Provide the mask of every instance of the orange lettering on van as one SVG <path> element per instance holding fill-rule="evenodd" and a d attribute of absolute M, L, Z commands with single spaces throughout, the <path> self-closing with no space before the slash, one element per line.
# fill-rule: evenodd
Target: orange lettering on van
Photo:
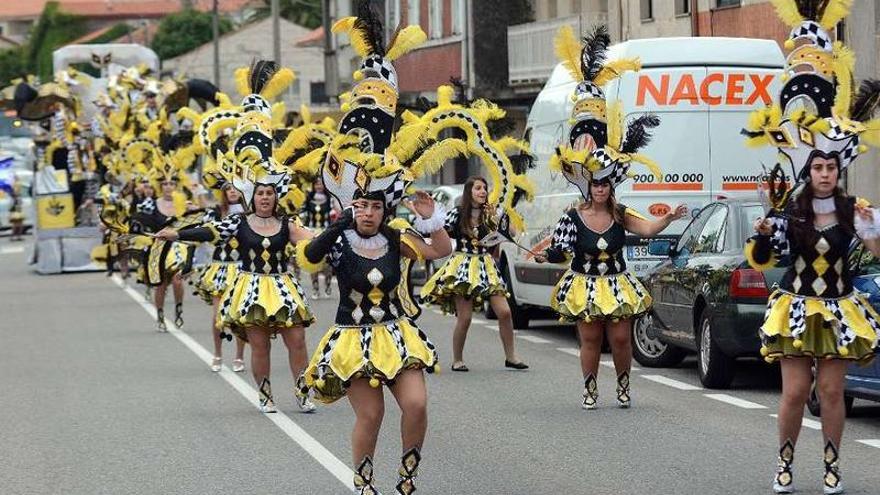
<path fill-rule="evenodd" d="M 693 105 L 699 104 L 698 94 L 697 94 L 692 74 L 684 74 L 677 85 L 669 102 L 671 106 L 678 103 L 682 100 L 687 100 Z"/>
<path fill-rule="evenodd" d="M 772 74 L 765 75 L 755 74 L 750 74 L 750 79 L 754 86 L 754 90 L 750 97 L 747 99 L 746 104 L 751 105 L 755 103 L 759 97 L 765 105 L 770 105 L 772 100 L 768 92 L 769 86 L 774 81 L 774 75 Z"/>
<path fill-rule="evenodd" d="M 744 89 L 743 85 L 745 78 L 745 74 L 731 74 L 728 76 L 727 87 L 726 104 L 739 105 L 743 104 L 743 100 L 742 96 Z"/>
<path fill-rule="evenodd" d="M 656 87 L 650 77 L 645 75 L 640 76 L 638 83 L 637 92 L 636 105 L 641 106 L 645 104 L 645 98 L 646 92 L 650 93 L 654 100 L 659 105 L 666 105 L 669 86 L 669 74 L 663 74 L 660 78 L 660 88 Z"/>
<path fill-rule="evenodd" d="M 720 73 L 711 73 L 701 82 L 700 93 L 702 100 L 709 105 L 720 105 L 722 102 L 722 96 L 712 96 L 709 91 L 710 89 L 710 85 L 714 83 L 724 83 L 724 76 Z"/>

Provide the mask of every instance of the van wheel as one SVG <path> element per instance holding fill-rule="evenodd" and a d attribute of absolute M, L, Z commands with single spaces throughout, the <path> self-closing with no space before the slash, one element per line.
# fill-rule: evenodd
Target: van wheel
<path fill-rule="evenodd" d="M 712 338 L 712 323 L 709 313 L 704 313 L 700 319 L 700 325 L 698 329 L 698 341 L 699 345 L 698 360 L 698 367 L 700 379 L 703 385 L 708 388 L 719 389 L 729 388 L 735 375 L 735 360 L 722 352 Z"/>
<path fill-rule="evenodd" d="M 511 280 L 506 258 L 505 257 L 500 265 L 502 279 L 507 287 L 508 293 L 508 303 L 511 313 L 513 329 L 529 329 L 530 318 L 525 308 L 517 304 L 513 291 Z"/>
<path fill-rule="evenodd" d="M 649 313 L 633 321 L 632 329 L 633 355 L 636 361 L 645 367 L 670 367 L 678 365 L 686 357 L 686 352 L 682 349 L 665 343 L 652 335 L 653 318 Z"/>

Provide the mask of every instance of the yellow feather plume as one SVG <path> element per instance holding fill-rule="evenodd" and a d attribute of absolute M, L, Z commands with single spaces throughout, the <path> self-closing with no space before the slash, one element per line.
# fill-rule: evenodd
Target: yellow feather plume
<path fill-rule="evenodd" d="M 555 40 L 555 52 L 558 58 L 576 81 L 580 82 L 584 80 L 584 76 L 581 70 L 581 55 L 582 47 L 574 33 L 572 27 L 568 25 L 564 25 L 558 31 Z"/>
<path fill-rule="evenodd" d="M 855 64 L 855 56 L 852 50 L 837 41 L 833 47 L 834 54 L 833 69 L 838 86 L 833 109 L 833 115 L 844 117 L 849 116 L 853 93 L 853 72 Z"/>
<path fill-rule="evenodd" d="M 794 27 L 800 25 L 805 20 L 799 11 L 795 0 L 772 0 L 772 3 L 776 10 L 777 14 L 784 24 L 790 27 Z"/>
<path fill-rule="evenodd" d="M 597 85 L 602 86 L 619 77 L 625 72 L 630 71 L 639 71 L 641 68 L 641 61 L 637 58 L 626 58 L 607 62 L 594 79 L 594 81 Z"/>
<path fill-rule="evenodd" d="M 406 27 L 399 32 L 393 41 L 384 58 L 389 61 L 393 61 L 417 47 L 427 40 L 427 34 L 417 25 L 412 25 Z"/>
<path fill-rule="evenodd" d="M 438 108 L 447 107 L 452 105 L 452 101 L 454 97 L 454 88 L 449 85 L 442 85 L 437 88 L 437 104 Z"/>
<path fill-rule="evenodd" d="M 359 56 L 363 58 L 369 55 L 371 50 L 365 34 L 360 30 L 355 28 L 356 17 L 347 17 L 339 20 L 333 25 L 331 31 L 334 33 L 345 33 L 349 35 L 352 47 Z"/>
<path fill-rule="evenodd" d="M 635 153 L 630 155 L 631 161 L 639 163 L 645 166 L 655 177 L 659 181 L 662 177 L 662 171 L 659 165 L 652 159 L 643 154 Z"/>
<path fill-rule="evenodd" d="M 622 106 L 619 101 L 615 101 L 607 107 L 607 121 L 608 145 L 612 148 L 616 150 L 620 149 L 623 140 L 624 126 L 623 119 L 624 119 Z"/>
<path fill-rule="evenodd" d="M 527 142 L 515 139 L 515 138 L 507 136 L 499 139 L 495 142 L 496 146 L 502 149 L 505 153 L 516 152 L 530 153 L 529 145 Z"/>
<path fill-rule="evenodd" d="M 534 198 L 535 190 L 535 186 L 533 182 L 524 174 L 515 175 L 512 182 L 515 188 L 522 190 L 526 195 L 526 199 L 531 202 Z"/>
<path fill-rule="evenodd" d="M 432 174 L 438 171 L 447 160 L 453 159 L 459 156 L 466 156 L 468 152 L 468 147 L 466 142 L 459 139 L 448 139 L 438 142 L 430 146 L 413 164 L 411 168 L 412 173 L 416 178 Z"/>
<path fill-rule="evenodd" d="M 872 119 L 863 124 L 866 130 L 860 134 L 860 139 L 870 145 L 876 147 L 880 146 L 880 119 Z"/>
<path fill-rule="evenodd" d="M 271 108 L 271 113 L 272 117 L 271 119 L 273 128 L 280 128 L 284 126 L 285 120 L 286 111 L 286 107 L 285 102 L 281 101 L 273 104 Z"/>
<path fill-rule="evenodd" d="M 236 89 L 240 96 L 244 97 L 251 93 L 250 85 L 249 81 L 250 71 L 250 67 L 241 67 L 236 69 L 234 73 L 234 78 L 236 86 Z"/>
<path fill-rule="evenodd" d="M 303 125 L 307 125 L 310 124 L 312 119 L 310 110 L 308 106 L 303 103 L 300 107 L 300 115 Z"/>
<path fill-rule="evenodd" d="M 261 96 L 271 101 L 285 91 L 294 81 L 296 77 L 295 73 L 290 69 L 286 67 L 283 67 L 273 75 L 271 79 L 266 84 L 261 92 Z"/>
<path fill-rule="evenodd" d="M 822 18 L 818 20 L 819 24 L 825 29 L 830 31 L 833 28 L 850 13 L 853 0 L 831 0 L 825 8 Z"/>
<path fill-rule="evenodd" d="M 341 18 L 330 28 L 333 33 L 349 32 L 353 28 L 357 18 L 353 16 Z"/>
<path fill-rule="evenodd" d="M 217 92 L 215 95 L 216 100 L 218 101 L 219 107 L 226 108 L 233 106 L 231 101 L 229 97 L 226 93 L 221 92 Z"/>

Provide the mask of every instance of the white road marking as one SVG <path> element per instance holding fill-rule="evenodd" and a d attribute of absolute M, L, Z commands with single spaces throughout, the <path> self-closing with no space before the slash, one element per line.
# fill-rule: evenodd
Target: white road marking
<path fill-rule="evenodd" d="M 815 430 L 821 430 L 822 427 L 821 422 L 804 417 L 802 420 L 802 426 Z M 770 414 L 769 416 L 773 417 L 778 419 L 778 414 Z"/>
<path fill-rule="evenodd" d="M 696 386 L 660 375 L 641 375 L 642 378 L 680 390 L 687 391 L 702 390 L 702 387 Z"/>
<path fill-rule="evenodd" d="M 861 443 L 868 446 L 876 448 L 880 448 L 880 439 L 863 439 L 859 440 L 855 440 L 859 443 Z"/>
<path fill-rule="evenodd" d="M 557 351 L 577 357 L 580 357 L 580 352 L 577 348 L 559 347 L 561 348 L 556 348 Z"/>
<path fill-rule="evenodd" d="M 615 367 L 613 361 L 611 360 L 602 360 L 601 362 L 600 360 L 600 365 L 608 367 L 613 369 Z M 641 371 L 641 369 L 637 367 L 633 366 L 630 367 L 631 371 Z"/>
<path fill-rule="evenodd" d="M 272 422 L 331 474 L 347 487 L 351 489 L 354 472 L 346 464 L 336 457 L 326 448 L 288 416 L 279 411 L 273 414 L 264 414 L 266 418 Z M 257 410 L 259 406 L 258 397 L 258 391 L 237 374 L 233 372 L 224 365 L 219 375 Z M 191 337 L 177 328 L 172 322 L 166 318 L 165 322 L 170 334 L 175 337 L 207 365 L 211 364 L 213 355 Z M 114 275 L 112 279 L 115 284 L 121 288 L 133 299 L 155 320 L 157 314 L 152 304 L 145 299 L 141 293 L 124 283 L 118 276 Z"/>
<path fill-rule="evenodd" d="M 703 396 L 745 409 L 766 409 L 766 406 L 753 402 L 742 399 L 726 394 L 705 394 Z"/>
<path fill-rule="evenodd" d="M 523 340 L 537 344 L 547 344 L 552 343 L 552 341 L 539 337 L 527 335 L 518 335 L 519 339 Z"/>
<path fill-rule="evenodd" d="M 24 246 L 5 246 L 7 247 L 0 248 L 0 254 L 13 254 L 22 253 L 26 250 Z"/>
<path fill-rule="evenodd" d="M 438 315 L 442 315 L 444 314 L 441 310 L 432 308 L 430 311 Z"/>
<path fill-rule="evenodd" d="M 472 323 L 481 324 L 487 324 L 488 322 L 489 321 L 478 318 L 473 318 L 471 319 Z"/>

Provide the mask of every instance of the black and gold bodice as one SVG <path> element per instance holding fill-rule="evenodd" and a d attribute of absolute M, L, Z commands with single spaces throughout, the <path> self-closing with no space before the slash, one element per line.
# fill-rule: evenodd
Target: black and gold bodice
<path fill-rule="evenodd" d="M 286 272 L 289 256 L 286 248 L 289 241 L 289 219 L 283 216 L 279 218 L 281 226 L 277 232 L 269 236 L 264 236 L 256 232 L 250 227 L 245 214 L 234 214 L 208 223 L 201 227 L 184 229 L 178 232 L 179 240 L 205 242 L 209 241 L 225 243 L 236 247 L 239 256 L 240 270 L 259 274 L 272 275 Z"/>
<path fill-rule="evenodd" d="M 278 274 L 287 271 L 288 256 L 286 248 L 289 241 L 289 224 L 287 218 L 282 218 L 280 228 L 277 233 L 270 236 L 263 236 L 252 229 L 246 219 L 242 218 L 236 235 L 228 241 L 237 240 L 240 256 L 241 270 L 261 274 Z"/>
<path fill-rule="evenodd" d="M 331 203 L 330 195 L 324 194 L 318 194 L 313 191 L 308 194 L 305 204 L 303 206 L 304 220 L 304 224 L 311 228 L 325 228 L 330 225 Z"/>
<path fill-rule="evenodd" d="M 456 207 L 447 212 L 444 227 L 451 239 L 455 241 L 455 252 L 471 254 L 484 254 L 489 253 L 492 248 L 488 248 L 478 242 L 493 231 L 484 221 L 466 233 L 461 226 L 461 216 L 460 207 Z"/>
<path fill-rule="evenodd" d="M 625 227 L 614 219 L 608 228 L 600 232 L 594 231 L 586 225 L 577 209 L 571 209 L 559 220 L 553 234 L 550 247 L 546 252 L 548 261 L 556 263 L 571 259 L 571 271 L 594 276 L 614 275 L 626 271 L 626 265 L 623 254 L 626 238 Z M 620 218 L 625 218 L 627 211 L 626 206 L 618 205 Z"/>
<path fill-rule="evenodd" d="M 132 232 L 137 233 L 153 233 L 157 232 L 167 225 L 170 218 L 159 211 L 158 206 L 154 198 L 147 197 L 140 200 L 134 205 L 134 212 L 132 216 L 131 223 Z"/>
<path fill-rule="evenodd" d="M 790 206 L 782 216 L 773 216 L 769 218 L 772 226 L 770 235 L 755 235 L 749 242 L 751 250 L 747 244 L 747 257 L 753 265 L 772 265 L 785 256 L 789 256 L 790 263 L 779 284 L 780 289 L 802 296 L 827 298 L 836 298 L 849 295 L 853 289 L 848 256 L 850 247 L 856 236 L 855 232 L 845 227 L 839 221 L 840 215 L 853 219 L 855 198 L 847 198 L 845 209 L 837 211 L 838 222 L 820 228 L 806 225 L 801 215 Z"/>
<path fill-rule="evenodd" d="M 217 240 L 215 243 L 215 248 L 211 259 L 216 262 L 236 262 L 240 261 L 240 254 L 238 250 L 239 243 L 236 237 L 231 237 L 227 241 Z M 206 222 L 214 222 L 222 219 L 219 208 L 212 208 L 206 212 L 205 218 Z"/>
<path fill-rule="evenodd" d="M 329 256 L 330 262 L 338 274 L 340 298 L 335 323 L 342 326 L 353 326 L 370 325 L 391 321 L 406 316 L 398 292 L 401 281 L 401 252 L 399 239 L 388 241 L 384 254 L 375 259 L 359 255 L 352 246 L 349 238 L 358 235 L 352 230 L 348 230 L 339 236 L 331 249 Z"/>

